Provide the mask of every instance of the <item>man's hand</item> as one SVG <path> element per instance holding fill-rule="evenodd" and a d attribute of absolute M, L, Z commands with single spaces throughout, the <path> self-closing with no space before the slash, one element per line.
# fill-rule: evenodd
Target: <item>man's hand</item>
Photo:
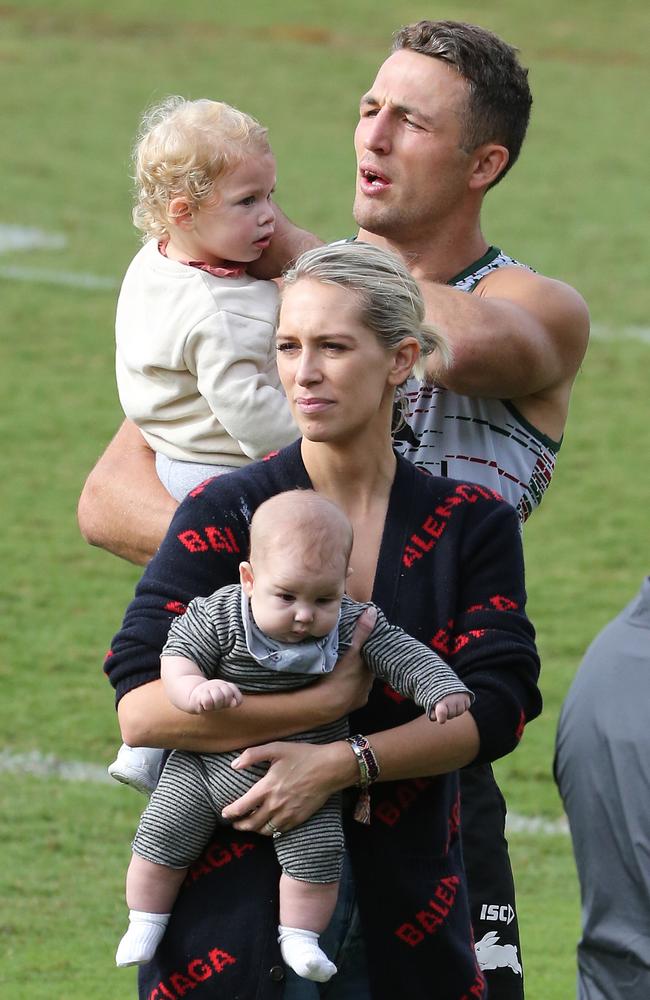
<path fill-rule="evenodd" d="M 262 279 L 272 279 L 279 278 L 288 265 L 292 263 L 305 251 L 321 245 L 323 241 L 309 231 L 301 229 L 293 224 L 274 203 L 275 218 L 275 230 L 269 248 L 265 250 L 258 260 L 247 265 L 247 271 L 255 277 Z"/>

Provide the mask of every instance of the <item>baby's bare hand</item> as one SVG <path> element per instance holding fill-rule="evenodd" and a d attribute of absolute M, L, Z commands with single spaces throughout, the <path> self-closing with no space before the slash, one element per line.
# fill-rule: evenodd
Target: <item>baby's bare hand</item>
<path fill-rule="evenodd" d="M 199 684 L 192 692 L 190 696 L 190 710 L 196 714 L 236 707 L 242 703 L 242 695 L 238 687 L 232 683 L 223 680 L 213 679 Z"/>
<path fill-rule="evenodd" d="M 431 715 L 432 720 L 442 724 L 449 720 L 458 717 L 470 708 L 471 698 L 466 692 L 449 695 L 442 699 L 435 705 Z"/>

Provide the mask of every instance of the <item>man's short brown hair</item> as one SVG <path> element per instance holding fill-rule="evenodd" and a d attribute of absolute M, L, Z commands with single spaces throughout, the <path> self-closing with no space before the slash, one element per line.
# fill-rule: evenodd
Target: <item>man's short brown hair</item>
<path fill-rule="evenodd" d="M 507 172 L 517 159 L 526 133 L 532 104 L 532 97 L 528 83 L 528 70 L 519 63 L 516 49 L 488 30 L 475 25 L 452 21 L 431 21 L 423 20 L 400 28 L 394 35 L 392 51 L 408 50 L 442 60 L 455 68 L 469 86 L 469 97 L 463 120 L 461 147 L 469 153 L 486 142 L 496 142 L 508 149 L 509 157 L 507 165 L 494 183 L 498 182 Z"/>

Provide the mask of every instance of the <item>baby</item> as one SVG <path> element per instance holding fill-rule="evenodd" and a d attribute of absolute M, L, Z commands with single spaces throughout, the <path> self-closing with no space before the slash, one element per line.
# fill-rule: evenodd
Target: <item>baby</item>
<path fill-rule="evenodd" d="M 275 220 L 272 198 L 277 172 L 265 129 L 249 116 L 221 102 L 171 97 L 145 114 L 134 151 L 136 196 L 133 220 L 147 240 L 126 271 L 119 296 L 116 318 L 116 376 L 120 400 L 126 416 L 136 423 L 156 454 L 156 468 L 163 484 L 178 501 L 203 480 L 260 458 L 299 437 L 276 372 L 273 338 L 279 300 L 275 283 L 257 280 L 245 273 L 247 264 L 258 259 L 273 237 Z M 114 777 L 147 793 L 155 786 L 161 755 L 147 749 L 123 747 L 108 771 Z"/>
<path fill-rule="evenodd" d="M 259 506 L 251 522 L 249 561 L 240 563 L 240 585 L 225 586 L 207 598 L 196 598 L 173 623 L 161 659 L 162 680 L 169 698 L 178 708 L 193 713 L 236 708 L 246 693 L 286 690 L 309 684 L 331 669 L 349 644 L 357 619 L 367 605 L 350 600 L 344 593 L 353 538 L 348 518 L 333 502 L 309 489 L 280 493 Z M 188 868 L 208 843 L 224 807 L 245 793 L 268 770 L 266 765 L 237 770 L 238 752 L 205 755 L 173 750 L 138 827 L 126 884 L 130 926 L 117 949 L 116 964 L 124 966 L 149 962 L 163 936 L 175 900 Z M 267 820 L 281 868 L 279 941 L 284 961 L 300 976 L 319 982 L 327 982 L 337 970 L 319 946 L 319 935 L 329 923 L 336 901 L 344 851 L 340 795 L 336 795 L 306 821 L 290 830 L 280 830 Z M 360 652 L 374 674 L 422 707 L 431 719 L 443 723 L 468 709 L 473 696 L 446 663 L 431 649 L 390 624 L 377 608 L 377 621 Z M 290 737 L 295 741 L 321 743 L 346 739 L 357 758 L 362 791 L 379 775 L 379 764 L 366 738 L 349 736 L 345 718 L 315 731 Z"/>

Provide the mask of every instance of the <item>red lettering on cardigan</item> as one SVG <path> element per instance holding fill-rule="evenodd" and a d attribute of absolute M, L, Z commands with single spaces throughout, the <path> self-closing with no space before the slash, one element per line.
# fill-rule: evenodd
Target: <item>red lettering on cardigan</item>
<path fill-rule="evenodd" d="M 415 915 L 413 921 L 404 923 L 397 928 L 395 932 L 396 936 L 410 946 L 415 947 L 425 939 L 425 934 L 431 935 L 435 934 L 440 926 L 444 925 L 449 914 L 455 903 L 457 891 L 460 880 L 459 876 L 451 875 L 440 880 L 431 898 L 427 901 L 427 908 L 419 910 Z"/>
<path fill-rule="evenodd" d="M 455 494 L 464 500 L 470 503 L 475 503 L 479 498 L 502 500 L 503 498 L 496 492 L 488 488 L 481 487 L 477 484 L 472 484 L 462 483 L 457 486 L 455 490 Z"/>
<path fill-rule="evenodd" d="M 477 969 L 474 981 L 467 992 L 463 993 L 459 1000 L 471 1000 L 471 998 L 475 998 L 475 1000 L 480 1000 L 485 997 L 486 981 L 480 969 Z"/>
<path fill-rule="evenodd" d="M 190 553 L 204 553 L 210 550 L 217 551 L 225 551 L 229 553 L 241 553 L 230 527 L 225 527 L 221 529 L 215 526 L 206 526 L 203 530 L 207 538 L 203 538 L 199 532 L 193 529 L 188 529 L 180 533 L 177 538 Z"/>
<path fill-rule="evenodd" d="M 515 601 L 502 595 L 495 595 L 489 598 L 490 603 L 495 610 L 500 611 L 506 611 L 517 610 L 519 606 Z"/>
<path fill-rule="evenodd" d="M 240 550 L 236 542 L 231 529 L 228 526 L 222 529 L 212 526 L 207 526 L 204 530 L 209 543 L 214 551 L 225 551 L 229 553 L 239 553 Z"/>
<path fill-rule="evenodd" d="M 183 997 L 188 992 L 195 989 L 199 983 L 195 980 L 189 979 L 187 976 L 180 972 L 176 972 L 171 974 L 169 979 L 171 987 L 176 990 L 178 996 Z"/>
<path fill-rule="evenodd" d="M 454 508 L 463 502 L 459 496 L 450 495 L 437 507 L 435 508 L 435 512 L 438 516 L 447 518 L 451 516 Z"/>
<path fill-rule="evenodd" d="M 198 532 L 192 529 L 189 529 L 182 532 L 177 536 L 179 541 L 192 553 L 201 552 L 206 552 L 209 548 L 207 544 L 201 537 Z"/>
<path fill-rule="evenodd" d="M 176 615 L 183 615 L 186 611 L 188 606 L 183 603 L 178 601 L 170 601 L 165 605 L 164 610 L 168 611 Z"/>
<path fill-rule="evenodd" d="M 407 568 L 411 568 L 422 556 L 433 548 L 444 532 L 455 508 L 464 503 L 474 503 L 481 498 L 503 500 L 498 493 L 475 484 L 460 483 L 456 486 L 452 494 L 444 499 L 435 509 L 435 513 L 441 520 L 428 515 L 418 532 L 411 535 L 402 555 L 402 562 Z M 426 539 L 422 538 L 422 534 L 430 536 Z"/>
<path fill-rule="evenodd" d="M 108 675 L 109 665 L 110 660 L 114 654 L 112 649 L 109 649 L 105 655 L 103 665 L 103 669 L 104 673 Z"/>
<path fill-rule="evenodd" d="M 373 816 L 388 826 L 392 827 L 398 822 L 402 814 L 419 798 L 420 794 L 432 784 L 432 778 L 418 778 L 399 783 L 393 787 L 391 797 L 382 800 L 373 807 Z"/>
<path fill-rule="evenodd" d="M 209 951 L 207 958 L 195 958 L 191 959 L 184 972 L 178 971 L 171 973 L 167 983 L 161 981 L 148 995 L 148 1000 L 179 1000 L 215 974 L 221 974 L 227 966 L 236 964 L 237 960 L 227 952 L 218 948 L 214 948 Z"/>
<path fill-rule="evenodd" d="M 439 653 L 451 656 L 457 653 L 462 649 L 473 639 L 478 639 L 483 637 L 486 633 L 487 629 L 472 629 L 457 635 L 452 635 L 449 629 L 440 628 L 431 639 L 430 644 Z"/>
<path fill-rule="evenodd" d="M 411 947 L 417 946 L 425 937 L 424 933 L 416 928 L 412 923 L 403 923 L 395 932 L 396 936 Z"/>
<path fill-rule="evenodd" d="M 515 736 L 518 742 L 522 739 L 524 732 L 526 722 L 526 718 L 522 710 L 520 713 L 520 719 L 517 728 L 515 732 Z"/>
<path fill-rule="evenodd" d="M 268 461 L 273 458 L 279 453 L 278 450 L 274 450 L 269 453 L 265 456 L 264 456 L 262 460 L 264 461 Z"/>
<path fill-rule="evenodd" d="M 451 845 L 457 838 L 460 828 L 460 794 L 458 794 L 455 801 L 452 805 L 448 818 L 448 835 L 445 851 L 446 855 L 449 852 Z"/>
<path fill-rule="evenodd" d="M 240 843 L 232 841 L 228 847 L 218 842 L 213 842 L 208 845 L 199 859 L 192 864 L 188 871 L 184 885 L 190 884 L 235 860 L 240 860 L 250 851 L 255 849 L 254 841 Z"/>
<path fill-rule="evenodd" d="M 388 683 L 383 683 L 383 691 L 384 695 L 396 703 L 399 704 L 406 700 L 406 696 L 402 695 L 398 692 L 393 689 Z"/>
<path fill-rule="evenodd" d="M 204 480 L 200 483 L 188 493 L 188 497 L 194 498 L 200 496 L 204 491 L 207 486 L 213 479 L 217 478 L 215 475 Z"/>

